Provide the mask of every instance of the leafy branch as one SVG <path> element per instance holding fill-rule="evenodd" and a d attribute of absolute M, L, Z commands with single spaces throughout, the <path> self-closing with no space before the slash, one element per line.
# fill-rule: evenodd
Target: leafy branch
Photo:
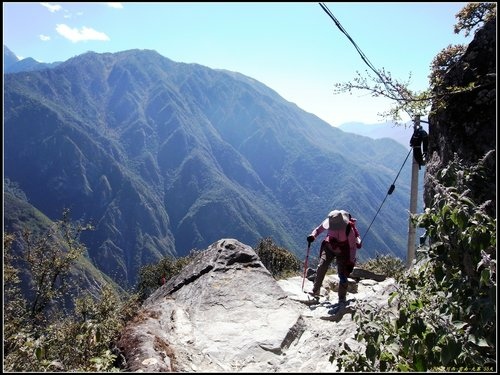
<path fill-rule="evenodd" d="M 494 368 L 496 361 L 496 219 L 485 212 L 486 202 L 479 205 L 470 198 L 471 186 L 478 180 L 485 179 L 482 162 L 472 166 L 464 166 L 461 160 L 456 158 L 437 176 L 434 200 L 424 213 L 412 217 L 417 226 L 425 228 L 427 234 L 432 240 L 428 247 L 422 247 L 419 263 L 408 271 L 400 280 L 385 309 L 374 307 L 367 303 L 359 308 L 353 316 L 358 325 L 355 338 L 364 345 L 364 350 L 353 351 L 345 344 L 332 354 L 331 361 L 335 360 L 344 371 L 402 371 L 406 372 L 417 371 L 488 371 Z"/>
<path fill-rule="evenodd" d="M 373 67 L 361 53 L 363 59 L 373 71 L 375 75 L 366 70 L 366 76 L 362 76 L 357 70 L 357 75 L 352 81 L 334 84 L 334 94 L 347 93 L 352 94 L 353 90 L 368 91 L 374 97 L 384 97 L 396 103 L 385 112 L 379 113 L 381 117 L 389 118 L 398 125 L 401 120 L 401 114 L 405 113 L 411 118 L 420 115 L 428 114 L 432 105 L 438 108 L 442 106 L 445 99 L 453 95 L 465 93 L 485 87 L 477 82 L 472 82 L 463 87 L 455 86 L 443 86 L 443 78 L 450 68 L 458 62 L 466 51 L 466 45 L 449 45 L 440 52 L 433 60 L 430 66 L 431 70 L 429 77 L 429 88 L 422 91 L 414 91 L 409 88 L 411 73 L 407 82 L 394 79 L 389 72 L 383 68 L 378 70 Z M 456 16 L 458 21 L 454 28 L 454 33 L 464 32 L 467 37 L 472 30 L 480 28 L 484 23 L 496 18 L 496 3 L 468 3 Z"/>

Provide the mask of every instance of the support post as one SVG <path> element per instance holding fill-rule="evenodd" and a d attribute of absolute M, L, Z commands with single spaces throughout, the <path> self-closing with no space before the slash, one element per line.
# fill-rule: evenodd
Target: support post
<path fill-rule="evenodd" d="M 410 201 L 410 214 L 416 214 L 418 192 L 418 181 L 420 165 L 413 154 L 412 161 L 411 190 Z M 416 229 L 414 225 L 412 225 L 411 216 L 409 218 L 408 240 L 407 255 L 407 268 L 410 268 L 415 258 L 416 238 Z M 414 131 L 416 131 L 420 125 L 420 115 L 416 115 L 414 122 Z"/>

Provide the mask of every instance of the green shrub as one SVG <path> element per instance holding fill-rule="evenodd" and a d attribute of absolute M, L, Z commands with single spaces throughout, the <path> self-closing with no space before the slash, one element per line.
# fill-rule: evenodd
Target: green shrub
<path fill-rule="evenodd" d="M 456 157 L 441 173 L 435 187 L 436 192 L 432 204 L 423 213 L 412 217 L 417 226 L 425 228 L 430 239 L 429 246 L 421 250 L 422 260 L 407 272 L 390 299 L 394 314 L 367 304 L 356 311 L 354 318 L 358 325 L 356 339 L 365 344 L 365 351 L 355 352 L 345 345 L 332 354 L 331 360 L 336 359 L 344 371 L 419 371 L 468 372 L 481 371 L 492 372 L 496 365 L 496 220 L 485 212 L 486 204 L 478 205 L 468 196 L 471 190 L 468 185 L 471 181 L 475 183 L 482 178 L 481 162 L 476 166 L 464 167 Z"/>
<path fill-rule="evenodd" d="M 302 268 L 302 262 L 293 254 L 289 251 L 276 245 L 271 238 L 265 238 L 260 240 L 260 241 L 254 250 L 255 250 L 261 261 L 275 279 L 284 278 L 301 274 Z"/>
<path fill-rule="evenodd" d="M 404 275 L 405 268 L 405 264 L 400 258 L 392 256 L 386 255 L 377 255 L 376 258 L 370 259 L 365 262 L 358 265 L 358 267 L 375 273 L 380 274 L 397 279 L 401 278 L 402 275 Z"/>
<path fill-rule="evenodd" d="M 141 300 L 144 300 L 154 292 L 158 287 L 162 285 L 162 277 L 164 277 L 166 282 L 174 276 L 180 273 L 181 270 L 188 265 L 199 251 L 194 248 L 186 257 L 174 258 L 167 257 L 162 259 L 157 263 L 144 266 L 139 270 L 139 279 L 137 287 L 137 292 L 139 295 Z"/>

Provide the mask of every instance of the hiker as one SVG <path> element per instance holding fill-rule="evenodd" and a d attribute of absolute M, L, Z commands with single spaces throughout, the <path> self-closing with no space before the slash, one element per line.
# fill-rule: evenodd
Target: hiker
<path fill-rule="evenodd" d="M 424 130 L 420 124 L 414 126 L 414 132 L 410 140 L 410 147 L 412 147 L 415 161 L 419 164 L 419 168 L 425 164 L 427 158 L 428 150 L 428 133 Z"/>
<path fill-rule="evenodd" d="M 355 265 L 356 259 L 356 250 L 362 247 L 361 239 L 355 224 L 356 220 L 345 210 L 334 210 L 329 213 L 327 218 L 317 227 L 311 233 L 307 238 L 309 245 L 324 231 L 327 230 L 327 234 L 320 247 L 320 261 L 317 270 L 311 294 L 317 298 L 320 294 L 320 290 L 327 271 L 332 261 L 336 256 L 337 260 L 339 282 L 338 295 L 339 303 L 345 303 L 346 299 L 348 283 L 348 278 Z"/>

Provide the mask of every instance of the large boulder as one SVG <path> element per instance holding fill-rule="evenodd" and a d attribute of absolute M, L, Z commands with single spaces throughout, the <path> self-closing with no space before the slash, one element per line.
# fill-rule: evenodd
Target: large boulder
<path fill-rule="evenodd" d="M 336 294 L 331 287 L 336 281 L 336 275 L 328 275 L 324 282 L 324 297 L 314 305 L 309 304 L 310 300 L 302 288 L 303 278 L 299 276 L 276 281 L 264 266 L 252 248 L 233 239 L 221 239 L 199 254 L 182 272 L 155 291 L 145 302 L 135 318 L 125 328 L 117 345 L 125 358 L 127 371 L 150 372 L 319 372 L 339 371 L 336 364 L 329 361 L 331 354 L 345 341 L 352 347 L 361 346 L 353 338 L 357 327 L 351 316 L 356 302 L 349 291 L 348 298 L 352 304 L 352 309 L 339 309 Z M 361 280 L 355 289 L 357 299 L 382 306 L 386 306 L 389 293 L 393 289 L 394 279 L 388 279 L 381 283 L 371 280 Z M 304 289 L 310 290 L 313 284 L 308 280 Z"/>
<path fill-rule="evenodd" d="M 202 371 L 226 371 L 234 369 L 245 371 L 259 371 L 260 364 L 265 363 L 281 353 L 302 332 L 301 314 L 287 298 L 252 248 L 234 240 L 225 239 L 215 243 L 202 253 L 176 277 L 170 280 L 147 299 L 140 314 L 128 328 L 120 342 L 126 354 L 128 366 L 131 371 L 141 370 L 146 372 L 169 371 L 183 372 Z"/>

